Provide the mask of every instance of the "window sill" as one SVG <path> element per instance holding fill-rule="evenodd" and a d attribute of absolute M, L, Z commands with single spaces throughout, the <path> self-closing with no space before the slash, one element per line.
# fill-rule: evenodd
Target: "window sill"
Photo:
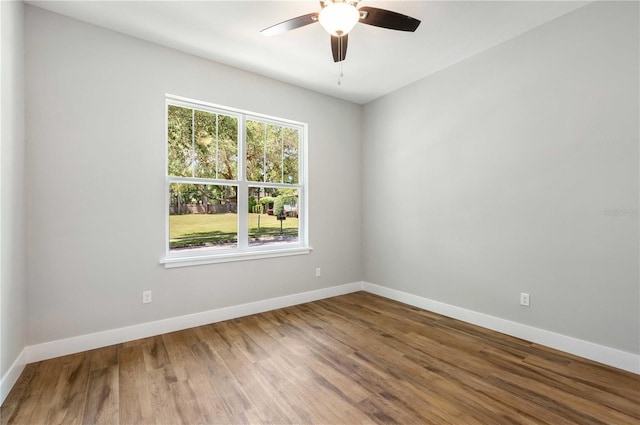
<path fill-rule="evenodd" d="M 160 260 L 160 264 L 163 264 L 165 268 L 172 268 L 211 264 L 232 262 L 254 260 L 300 255 L 307 255 L 312 251 L 312 247 L 300 247 L 294 248 L 237 253 L 237 252 L 224 254 L 204 255 L 199 255 L 180 257 L 166 257 Z"/>

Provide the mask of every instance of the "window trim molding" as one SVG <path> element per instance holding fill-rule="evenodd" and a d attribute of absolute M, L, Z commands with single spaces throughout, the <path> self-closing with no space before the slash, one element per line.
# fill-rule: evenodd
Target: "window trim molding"
<path fill-rule="evenodd" d="M 309 243 L 308 231 L 309 200 L 308 177 L 308 124 L 258 113 L 166 93 L 164 99 L 164 129 L 165 139 L 164 143 L 165 207 L 165 256 L 158 262 L 168 268 L 251 260 L 309 254 L 312 250 Z M 248 217 L 238 213 L 238 244 L 234 249 L 204 250 L 200 252 L 171 252 L 169 246 L 169 215 L 170 197 L 168 189 L 170 183 L 192 181 L 197 180 L 205 184 L 231 185 L 236 187 L 238 199 L 238 209 L 240 210 L 240 199 L 248 198 L 248 187 L 275 187 L 290 188 L 295 185 L 299 192 L 299 201 L 303 210 L 299 218 L 298 242 L 269 247 L 250 247 L 247 240 L 243 241 L 241 235 L 246 236 L 246 231 L 241 231 L 242 226 L 248 226 Z M 168 138 L 167 132 L 168 120 L 167 112 L 168 104 L 191 109 L 198 106 L 210 112 L 237 117 L 239 126 L 238 141 L 239 147 L 237 180 L 225 180 L 204 178 L 169 176 L 167 148 Z M 284 183 L 256 182 L 247 180 L 245 167 L 246 155 L 246 119 L 253 119 L 277 125 L 287 125 L 299 129 L 299 149 L 298 153 L 299 183 L 294 185 Z"/>
<path fill-rule="evenodd" d="M 283 248 L 263 249 L 259 251 L 227 252 L 219 254 L 207 254 L 178 257 L 166 257 L 160 260 L 160 264 L 164 264 L 164 268 L 175 268 L 191 266 L 232 262 L 273 258 L 302 255 L 308 255 L 314 249 L 311 247 L 306 247 L 294 246 L 296 247 Z"/>

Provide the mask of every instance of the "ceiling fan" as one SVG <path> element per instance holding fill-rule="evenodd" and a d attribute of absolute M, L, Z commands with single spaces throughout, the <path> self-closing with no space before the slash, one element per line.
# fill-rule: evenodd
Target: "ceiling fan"
<path fill-rule="evenodd" d="M 320 12 L 316 12 L 296 17 L 269 27 L 259 32 L 265 36 L 270 36 L 282 33 L 314 23 L 319 22 L 331 36 L 331 46 L 334 62 L 340 62 L 345 59 L 347 50 L 348 34 L 358 22 L 383 28 L 402 31 L 414 32 L 420 24 L 420 20 L 395 12 L 383 9 L 365 6 L 357 8 L 359 1 L 349 0 L 320 0 L 321 8 Z"/>

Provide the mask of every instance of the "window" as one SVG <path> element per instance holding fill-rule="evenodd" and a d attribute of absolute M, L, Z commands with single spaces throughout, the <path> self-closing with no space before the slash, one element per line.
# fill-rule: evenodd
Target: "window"
<path fill-rule="evenodd" d="M 167 237 L 166 258 L 162 261 L 166 267 L 272 256 L 308 253 L 306 230 L 306 191 L 304 149 L 306 138 L 306 125 L 290 121 L 222 107 L 182 98 L 166 96 L 166 149 Z"/>

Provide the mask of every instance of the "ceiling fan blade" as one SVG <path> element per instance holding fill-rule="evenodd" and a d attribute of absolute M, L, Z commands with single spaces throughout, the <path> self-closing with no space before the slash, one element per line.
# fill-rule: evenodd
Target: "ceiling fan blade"
<path fill-rule="evenodd" d="M 346 58 L 346 54 L 348 42 L 348 36 L 346 34 L 340 37 L 335 36 L 331 36 L 331 45 L 334 62 L 338 62 L 342 61 Z"/>
<path fill-rule="evenodd" d="M 277 24 L 262 30 L 260 33 L 265 36 L 270 36 L 283 33 L 301 27 L 318 22 L 318 13 L 314 12 L 294 18 L 288 20 Z"/>
<path fill-rule="evenodd" d="M 366 24 L 379 27 L 396 30 L 414 32 L 421 22 L 421 21 L 412 17 L 388 10 L 365 6 L 365 7 L 358 8 L 362 15 L 364 11 L 364 17 L 361 17 L 360 22 Z"/>

